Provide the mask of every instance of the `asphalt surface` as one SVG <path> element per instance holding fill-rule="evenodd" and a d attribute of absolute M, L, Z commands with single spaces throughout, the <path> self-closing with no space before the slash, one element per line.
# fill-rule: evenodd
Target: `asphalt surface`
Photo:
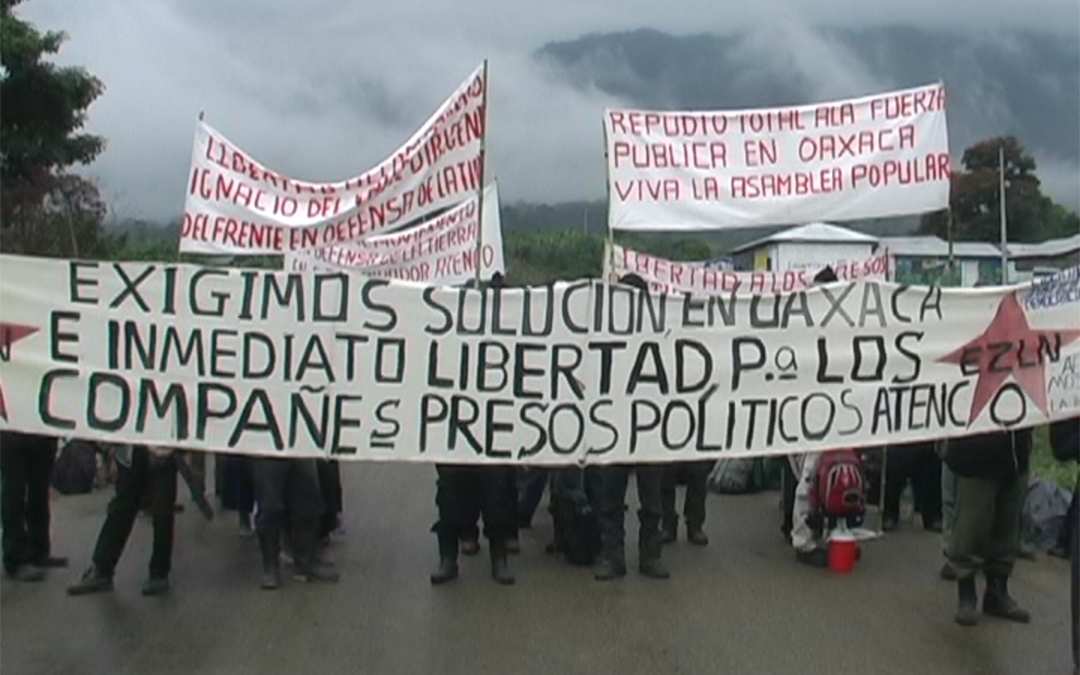
<path fill-rule="evenodd" d="M 275 593 L 258 590 L 258 545 L 238 537 L 233 513 L 206 524 L 190 504 L 179 518 L 171 594 L 157 599 L 139 595 L 149 557 L 150 521 L 140 518 L 117 573 L 115 593 L 70 599 L 64 591 L 88 563 L 109 493 L 57 498 L 54 507 L 55 553 L 71 556 L 71 569 L 55 571 L 45 584 L 21 585 L 5 580 L 0 587 L 0 669 L 4 675 L 80 675 L 422 673 L 457 675 L 523 673 L 652 675 L 690 673 L 866 675 L 956 674 L 1061 675 L 1070 672 L 1067 563 L 1047 557 L 1020 563 L 1012 585 L 1014 594 L 1035 616 L 1030 626 L 987 620 L 972 630 L 954 625 L 955 586 L 936 578 L 941 561 L 938 538 L 911 526 L 866 546 L 860 568 L 850 576 L 798 566 L 779 534 L 778 493 L 709 499 L 709 548 L 697 549 L 681 540 L 663 554 L 674 576 L 668 581 L 647 580 L 633 573 L 621 582 L 596 583 L 587 569 L 573 567 L 543 552 L 551 533 L 550 518 L 541 513 L 533 530 L 522 532 L 523 554 L 513 559 L 518 585 L 504 588 L 490 580 L 486 554 L 463 561 L 462 579 L 437 589 L 427 582 L 437 554 L 432 534 L 434 470 L 427 466 L 344 465 L 347 533 L 331 550 L 344 576 L 338 585 L 287 584 Z M 628 563 L 636 564 L 636 518 L 628 517 Z"/>

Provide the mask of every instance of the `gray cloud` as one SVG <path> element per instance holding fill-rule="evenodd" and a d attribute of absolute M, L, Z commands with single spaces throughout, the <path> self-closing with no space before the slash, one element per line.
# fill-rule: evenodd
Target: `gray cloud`
<path fill-rule="evenodd" d="M 984 30 L 1028 28 L 1072 35 L 1080 34 L 1080 10 L 1074 0 L 1041 0 L 1024 4 L 1013 0 L 911 0 L 905 3 L 867 3 L 863 0 L 794 0 L 736 4 L 697 0 L 676 4 L 642 0 L 602 3 L 597 0 L 556 0 L 544 3 L 509 3 L 493 0 L 459 3 L 401 0 L 386 3 L 294 2 L 223 3 L 218 0 L 31 0 L 18 11 L 41 28 L 60 28 L 71 34 L 60 61 L 86 66 L 106 83 L 107 91 L 92 110 L 90 129 L 107 137 L 110 147 L 87 172 L 96 178 L 121 215 L 160 218 L 176 216 L 181 210 L 194 121 L 202 109 L 211 124 L 262 161 L 301 179 L 330 180 L 356 175 L 383 158 L 408 137 L 452 89 L 485 57 L 491 62 L 490 165 L 505 200 L 563 200 L 603 196 L 602 108 L 623 103 L 594 89 L 578 86 L 531 55 L 548 40 L 572 39 L 584 33 L 629 30 L 645 26 L 676 33 L 749 31 L 743 55 L 747 62 L 800 72 L 818 98 L 856 95 L 882 86 L 838 45 L 822 37 L 811 25 L 875 25 L 897 23 Z M 1066 185 L 1071 167 L 1062 163 L 1051 168 L 1063 178 L 1045 181 Z"/>

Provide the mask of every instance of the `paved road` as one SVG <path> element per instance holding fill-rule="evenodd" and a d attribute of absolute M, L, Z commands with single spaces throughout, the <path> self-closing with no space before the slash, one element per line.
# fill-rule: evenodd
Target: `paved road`
<path fill-rule="evenodd" d="M 421 466 L 349 465 L 344 468 L 348 533 L 334 549 L 344 577 L 339 586 L 288 585 L 274 594 L 257 590 L 257 545 L 237 537 L 231 516 L 206 525 L 190 506 L 179 521 L 172 595 L 148 600 L 138 594 L 148 563 L 149 522 L 141 519 L 118 571 L 115 594 L 69 599 L 63 589 L 87 564 L 108 494 L 58 498 L 55 509 L 56 551 L 72 557 L 72 569 L 59 571 L 44 585 L 28 586 L 4 582 L 0 591 L 0 669 L 4 675 L 332 674 L 347 673 L 472 675 L 482 673 L 673 675 L 684 673 L 875 675 L 947 674 L 1058 675 L 1071 671 L 1068 653 L 1067 565 L 1051 558 L 1019 566 L 1014 592 L 1035 614 L 1035 623 L 1025 627 L 991 621 L 969 631 L 952 624 L 955 588 L 935 578 L 940 562 L 937 538 L 917 530 L 903 531 L 868 546 L 857 574 L 842 577 L 796 565 L 778 533 L 777 494 L 709 499 L 711 547 L 697 550 L 682 542 L 664 551 L 674 577 L 665 583 L 632 576 L 618 583 L 597 584 L 586 569 L 574 568 L 543 554 L 551 531 L 548 517 L 523 536 L 524 554 L 513 561 L 519 584 L 503 588 L 490 581 L 485 558 L 466 559 L 461 580 L 448 587 L 433 589 L 426 580 L 436 554 L 428 528 L 433 518 L 433 469 Z"/>

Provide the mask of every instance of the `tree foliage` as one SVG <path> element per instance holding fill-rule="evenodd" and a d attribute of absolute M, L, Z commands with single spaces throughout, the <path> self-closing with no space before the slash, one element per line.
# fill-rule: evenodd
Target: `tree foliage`
<path fill-rule="evenodd" d="M 58 31 L 41 32 L 13 14 L 21 0 L 0 0 L 0 97 L 3 101 L 3 112 L 0 116 L 0 218 L 0 247 L 10 252 L 50 255 L 78 255 L 96 247 L 106 209 L 94 184 L 67 172 L 72 166 L 92 162 L 104 148 L 104 138 L 83 132 L 89 106 L 104 90 L 102 83 L 83 68 L 59 66 L 48 60 L 58 52 L 66 36 Z"/>
<path fill-rule="evenodd" d="M 1055 213 L 1053 201 L 1042 193 L 1035 160 L 1015 137 L 998 137 L 984 140 L 966 149 L 961 159 L 963 168 L 952 175 L 950 202 L 953 220 L 952 235 L 955 240 L 983 241 L 996 243 L 1000 241 L 1000 202 L 999 147 L 1004 150 L 1005 197 L 1008 240 L 1014 242 L 1038 242 L 1054 236 L 1064 236 L 1054 230 L 1068 228 L 1067 216 L 1055 227 L 1052 219 Z M 948 238 L 947 215 L 944 211 L 925 216 L 920 223 L 920 232 Z"/>

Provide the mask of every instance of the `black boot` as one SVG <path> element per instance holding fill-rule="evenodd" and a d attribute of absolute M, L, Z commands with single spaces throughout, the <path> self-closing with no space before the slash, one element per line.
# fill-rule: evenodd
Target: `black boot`
<path fill-rule="evenodd" d="M 258 537 L 262 559 L 263 570 L 260 583 L 260 587 L 265 590 L 274 590 L 280 586 L 280 572 L 279 568 L 281 532 L 275 528 L 273 529 L 258 530 Z"/>
<path fill-rule="evenodd" d="M 958 580 L 958 608 L 955 617 L 956 623 L 963 626 L 973 626 L 977 624 L 979 619 L 978 614 L 978 599 L 976 587 L 976 583 L 974 577 Z"/>
<path fill-rule="evenodd" d="M 459 575 L 458 558 L 459 541 L 456 535 L 439 534 L 438 539 L 438 544 L 440 561 L 437 570 L 431 574 L 430 580 L 432 585 L 440 585 L 456 579 Z"/>
<path fill-rule="evenodd" d="M 1019 623 L 1029 623 L 1031 618 L 1029 612 L 1019 607 L 1018 603 L 1009 595 L 1006 576 L 988 574 L 986 591 L 983 600 L 983 614 L 996 617 Z"/>
<path fill-rule="evenodd" d="M 292 538 L 293 542 L 295 566 L 293 579 L 303 583 L 318 582 L 338 583 L 340 576 L 338 571 L 329 564 L 320 559 L 320 518 L 302 518 L 295 521 Z"/>
<path fill-rule="evenodd" d="M 491 570 L 492 578 L 497 582 L 504 585 L 511 585 L 515 583 L 515 579 L 508 566 L 508 556 L 506 540 L 491 540 L 489 543 L 491 563 Z"/>

